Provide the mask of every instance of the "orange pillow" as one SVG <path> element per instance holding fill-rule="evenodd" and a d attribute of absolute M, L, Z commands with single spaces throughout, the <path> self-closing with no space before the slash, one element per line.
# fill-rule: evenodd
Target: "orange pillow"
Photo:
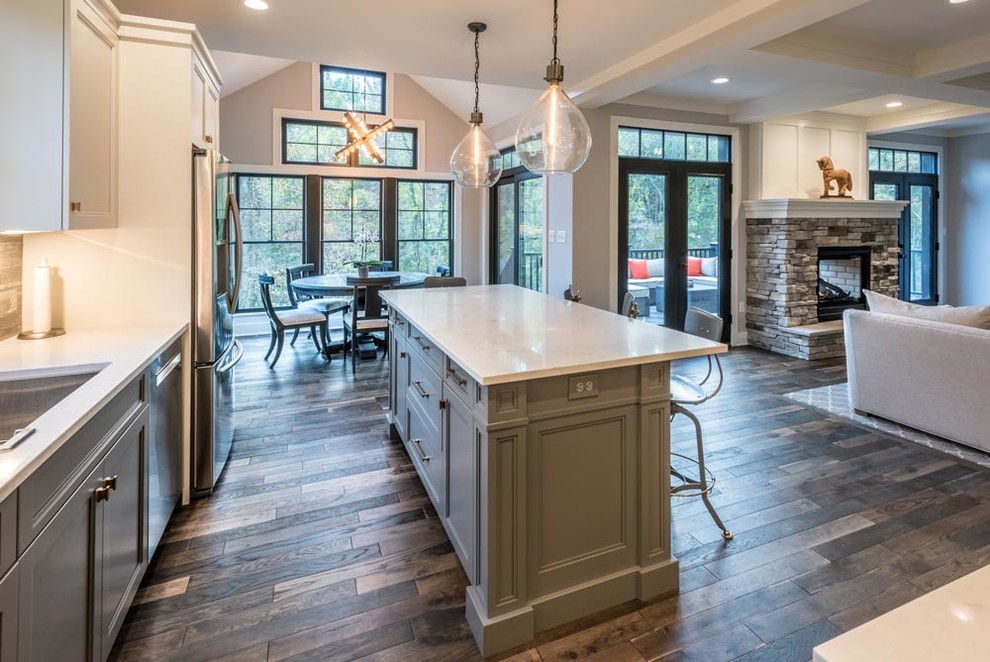
<path fill-rule="evenodd" d="M 650 277 L 646 259 L 628 259 L 630 277 L 636 279 L 646 279 Z M 699 270 L 700 268 L 700 259 L 699 261 Z"/>
<path fill-rule="evenodd" d="M 692 257 L 687 257 L 687 276 L 691 277 L 695 276 L 699 277 L 702 276 L 701 266 L 702 262 L 702 258 Z"/>

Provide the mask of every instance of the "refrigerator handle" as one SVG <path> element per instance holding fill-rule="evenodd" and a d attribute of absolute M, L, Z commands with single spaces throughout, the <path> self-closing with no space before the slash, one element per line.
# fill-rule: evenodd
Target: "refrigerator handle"
<path fill-rule="evenodd" d="M 219 375 L 226 373 L 236 365 L 240 361 L 243 356 L 244 351 L 241 342 L 236 339 L 233 342 L 232 350 L 233 358 L 225 365 L 216 369 L 216 373 Z"/>
<path fill-rule="evenodd" d="M 236 312 L 241 284 L 242 272 L 243 238 L 238 206 L 234 192 L 229 192 L 227 203 L 228 218 L 232 222 L 235 235 L 235 250 L 234 279 L 232 291 L 228 293 L 228 306 L 231 314 Z"/>

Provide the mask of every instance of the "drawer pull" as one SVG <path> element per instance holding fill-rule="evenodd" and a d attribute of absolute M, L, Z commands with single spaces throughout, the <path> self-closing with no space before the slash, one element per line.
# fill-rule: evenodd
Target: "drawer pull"
<path fill-rule="evenodd" d="M 446 408 L 446 400 L 439 400 L 438 405 L 440 410 L 445 410 Z"/>
<path fill-rule="evenodd" d="M 405 321 L 404 320 L 400 318 L 396 318 L 395 323 L 398 326 L 403 326 L 405 325 Z"/>
<path fill-rule="evenodd" d="M 461 378 L 457 375 L 456 371 L 448 367 L 446 370 L 448 376 L 457 383 L 457 385 L 463 388 L 467 386 L 467 380 Z"/>
<path fill-rule="evenodd" d="M 417 390 L 420 396 L 424 398 L 430 398 L 430 393 L 423 388 L 420 380 L 414 380 L 413 383 L 414 386 Z"/>
<path fill-rule="evenodd" d="M 421 336 L 413 336 L 414 339 L 424 351 L 428 351 L 431 349 L 430 345 L 423 342 Z"/>
<path fill-rule="evenodd" d="M 430 456 L 425 454 L 422 448 L 421 444 L 421 440 L 418 438 L 413 438 L 412 442 L 416 449 L 420 457 L 421 461 L 428 463 L 431 459 Z"/>
<path fill-rule="evenodd" d="M 407 357 L 407 353 L 405 351 L 401 351 L 399 355 L 400 358 L 403 359 Z"/>
<path fill-rule="evenodd" d="M 97 503 L 109 500 L 109 493 L 110 491 L 108 487 L 100 487 L 95 490 L 95 499 Z"/>

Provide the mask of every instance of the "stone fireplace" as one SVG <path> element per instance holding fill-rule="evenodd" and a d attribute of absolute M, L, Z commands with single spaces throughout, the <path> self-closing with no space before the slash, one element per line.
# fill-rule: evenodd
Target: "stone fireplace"
<path fill-rule="evenodd" d="M 808 360 L 844 356 L 841 314 L 847 307 L 863 307 L 863 288 L 896 297 L 898 292 L 898 222 L 905 202 L 783 199 L 745 202 L 744 206 L 747 223 L 747 277 L 746 300 L 748 341 L 750 345 Z"/>

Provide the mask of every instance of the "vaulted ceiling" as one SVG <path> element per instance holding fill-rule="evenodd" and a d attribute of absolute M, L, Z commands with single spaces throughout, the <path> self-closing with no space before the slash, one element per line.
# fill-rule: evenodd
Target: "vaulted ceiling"
<path fill-rule="evenodd" d="M 566 68 L 565 86 L 585 108 L 617 102 L 718 112 L 742 123 L 821 110 L 868 118 L 866 127 L 873 132 L 925 129 L 946 132 L 970 132 L 990 127 L 990 0 L 972 0 L 954 5 L 945 0 L 667 0 L 567 0 L 561 3 L 559 54 Z M 483 107 L 488 115 L 507 118 L 525 108 L 543 84 L 543 70 L 550 57 L 550 0 L 503 0 L 483 7 L 457 0 L 379 0 L 373 3 L 332 3 L 325 0 L 269 0 L 269 11 L 250 11 L 238 0 L 115 0 L 122 12 L 197 23 L 211 48 L 256 56 L 259 75 L 276 64 L 264 58 L 321 62 L 409 74 L 459 114 L 465 115 L 471 104 L 472 38 L 465 25 L 478 19 L 490 25 L 482 40 Z M 252 68 L 246 60 L 229 57 L 238 64 L 241 80 Z M 717 87 L 709 81 L 721 75 L 731 80 Z M 899 108 L 886 108 L 892 101 L 903 101 Z"/>

